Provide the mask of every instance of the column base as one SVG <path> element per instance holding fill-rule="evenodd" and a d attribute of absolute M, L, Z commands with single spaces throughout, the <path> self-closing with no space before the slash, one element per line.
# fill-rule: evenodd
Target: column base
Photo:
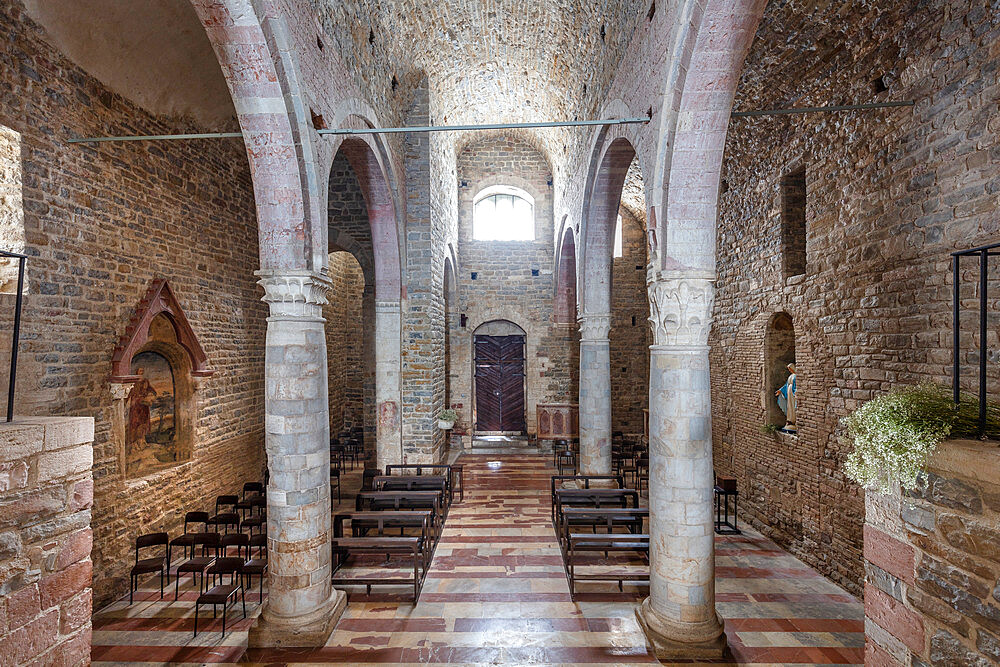
<path fill-rule="evenodd" d="M 325 645 L 344 611 L 347 603 L 346 592 L 334 588 L 327 604 L 306 616 L 284 617 L 276 617 L 268 613 L 267 604 L 251 626 L 248 638 L 248 648 L 295 647 L 321 647 Z"/>
<path fill-rule="evenodd" d="M 703 623 L 681 623 L 664 619 L 651 609 L 648 596 L 635 611 L 638 622 L 653 649 L 655 657 L 659 660 L 700 659 L 718 659 L 723 658 L 727 648 L 727 641 L 721 617 L 717 615 L 714 620 Z"/>

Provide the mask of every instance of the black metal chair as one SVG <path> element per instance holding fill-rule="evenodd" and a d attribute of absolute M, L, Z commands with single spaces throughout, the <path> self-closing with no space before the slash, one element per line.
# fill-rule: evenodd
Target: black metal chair
<path fill-rule="evenodd" d="M 230 549 L 235 548 L 237 556 L 245 560 L 249 557 L 250 545 L 250 536 L 245 533 L 240 532 L 222 535 L 220 541 L 220 557 L 230 557 Z"/>
<path fill-rule="evenodd" d="M 167 557 L 167 552 L 169 548 L 169 541 L 168 534 L 164 532 L 140 535 L 135 539 L 135 563 L 130 572 L 130 606 L 133 601 L 133 595 L 138 586 L 138 578 L 145 574 L 160 572 L 160 596 L 162 600 L 164 588 L 164 578 L 169 576 Z M 140 551 L 163 546 L 163 552 L 160 556 L 148 557 L 140 559 Z"/>
<path fill-rule="evenodd" d="M 331 496 L 333 495 L 334 489 L 336 492 L 337 503 L 341 502 L 341 471 L 339 466 L 331 462 L 330 469 L 330 474 Z"/>
<path fill-rule="evenodd" d="M 183 557 L 188 558 L 188 550 L 192 548 L 192 557 L 194 553 L 193 549 L 195 540 L 195 536 L 205 531 L 209 517 L 208 512 L 198 511 L 190 511 L 185 514 L 183 534 L 172 539 L 169 543 L 167 553 L 168 565 L 172 560 L 172 549 L 175 547 L 183 547 Z M 198 524 L 202 524 L 202 531 L 193 531 L 189 530 L 191 524 Z"/>
<path fill-rule="evenodd" d="M 251 500 L 258 495 L 265 495 L 264 485 L 260 482 L 246 482 L 243 487 L 241 500 L 236 505 L 235 509 L 239 512 L 246 518 L 247 512 L 252 510 Z"/>
<path fill-rule="evenodd" d="M 204 604 L 211 604 L 213 608 L 213 617 L 217 617 L 217 606 L 221 604 L 223 608 L 223 625 L 222 632 L 225 637 L 228 609 L 231 599 L 235 604 L 235 598 L 238 593 L 242 602 L 244 619 L 246 616 L 245 596 L 242 584 L 242 568 L 245 562 L 241 557 L 220 557 L 207 569 L 207 574 L 212 575 L 214 584 L 217 577 L 224 581 L 226 575 L 230 576 L 230 584 L 221 583 L 213 585 L 210 589 L 200 594 L 196 601 L 195 610 L 194 636 L 197 636 L 198 619 L 200 606 Z"/>
<path fill-rule="evenodd" d="M 195 543 L 192 549 L 192 557 L 179 565 L 175 573 L 175 602 L 179 597 L 179 581 L 183 574 L 192 574 L 192 583 L 199 582 L 199 594 L 205 588 L 206 580 L 205 576 L 209 567 L 213 564 L 219 555 L 221 540 L 219 533 L 211 532 L 194 534 Z M 194 555 L 198 546 L 202 547 L 202 556 Z M 198 582 L 198 575 L 202 576 Z"/>
<path fill-rule="evenodd" d="M 265 577 L 267 568 L 267 559 L 266 536 L 262 536 L 265 540 L 257 540 L 256 543 L 252 540 L 248 550 L 250 557 L 245 563 L 242 569 L 242 574 L 252 583 L 252 578 L 255 576 L 259 578 L 259 601 L 263 602 L 263 581 Z M 257 555 L 253 556 L 254 549 L 257 549 Z"/>
<path fill-rule="evenodd" d="M 221 495 L 216 498 L 215 513 L 208 520 L 207 525 L 217 528 L 224 527 L 224 532 L 228 533 L 230 525 L 238 529 L 240 521 L 240 514 L 235 510 L 240 498 L 236 495 Z"/>

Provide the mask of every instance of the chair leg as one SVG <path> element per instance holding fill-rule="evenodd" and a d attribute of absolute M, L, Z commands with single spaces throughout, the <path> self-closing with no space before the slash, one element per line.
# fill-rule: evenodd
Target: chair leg
<path fill-rule="evenodd" d="M 164 594 L 164 568 L 161 568 L 160 575 L 160 598 L 162 601 Z"/>
<path fill-rule="evenodd" d="M 200 604 L 196 602 L 195 610 L 194 625 L 194 636 L 196 637 L 197 636 L 198 614 Z"/>
<path fill-rule="evenodd" d="M 228 601 L 223 603 L 223 608 L 222 631 L 222 635 L 224 639 L 226 632 L 226 624 L 228 608 Z"/>
<path fill-rule="evenodd" d="M 178 599 L 179 589 L 180 572 L 178 572 L 175 577 L 175 601 L 179 600 Z"/>
<path fill-rule="evenodd" d="M 247 616 L 246 610 L 245 593 L 245 589 L 241 582 L 240 592 L 241 594 L 241 599 L 243 611 L 244 620 Z"/>
<path fill-rule="evenodd" d="M 133 604 L 133 595 L 135 588 L 135 575 L 130 575 L 130 590 L 129 605 Z"/>

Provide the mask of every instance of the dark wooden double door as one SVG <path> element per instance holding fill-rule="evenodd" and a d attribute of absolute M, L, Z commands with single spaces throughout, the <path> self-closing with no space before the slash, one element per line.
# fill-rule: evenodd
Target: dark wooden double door
<path fill-rule="evenodd" d="M 482 431 L 523 433 L 526 429 L 525 418 L 525 389 L 524 385 L 525 371 L 525 337 L 520 335 L 496 336 L 476 335 L 474 338 L 477 430 Z"/>

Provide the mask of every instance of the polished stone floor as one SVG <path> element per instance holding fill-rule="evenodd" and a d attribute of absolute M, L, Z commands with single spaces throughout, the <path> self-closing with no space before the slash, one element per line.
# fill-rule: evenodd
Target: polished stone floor
<path fill-rule="evenodd" d="M 534 455 L 467 454 L 463 456 L 467 488 L 464 502 L 453 505 L 418 603 L 414 606 L 402 589 L 376 588 L 367 596 L 362 586 L 349 591 L 349 608 L 325 648 L 245 651 L 247 627 L 241 612 L 230 611 L 231 631 L 221 639 L 221 622 L 213 621 L 192 641 L 194 591 L 188 583 L 179 602 L 160 598 L 152 583 L 130 608 L 126 598 L 94 615 L 93 664 L 299 664 L 580 665 L 584 664 L 629 665 L 658 664 L 648 651 L 632 611 L 648 590 L 595 583 L 579 587 L 576 601 L 571 600 L 549 514 L 550 457 Z M 717 598 L 719 611 L 725 619 L 731 654 L 724 664 L 782 665 L 863 664 L 863 606 L 852 597 L 760 535 L 748 530 L 743 535 L 717 537 Z M 246 600 L 250 618 L 258 611 L 256 589 Z M 345 490 L 357 486 L 358 471 L 345 478 Z M 346 494 L 340 507 L 346 511 L 352 503 Z M 628 567 L 630 563 L 618 560 L 611 567 Z"/>

